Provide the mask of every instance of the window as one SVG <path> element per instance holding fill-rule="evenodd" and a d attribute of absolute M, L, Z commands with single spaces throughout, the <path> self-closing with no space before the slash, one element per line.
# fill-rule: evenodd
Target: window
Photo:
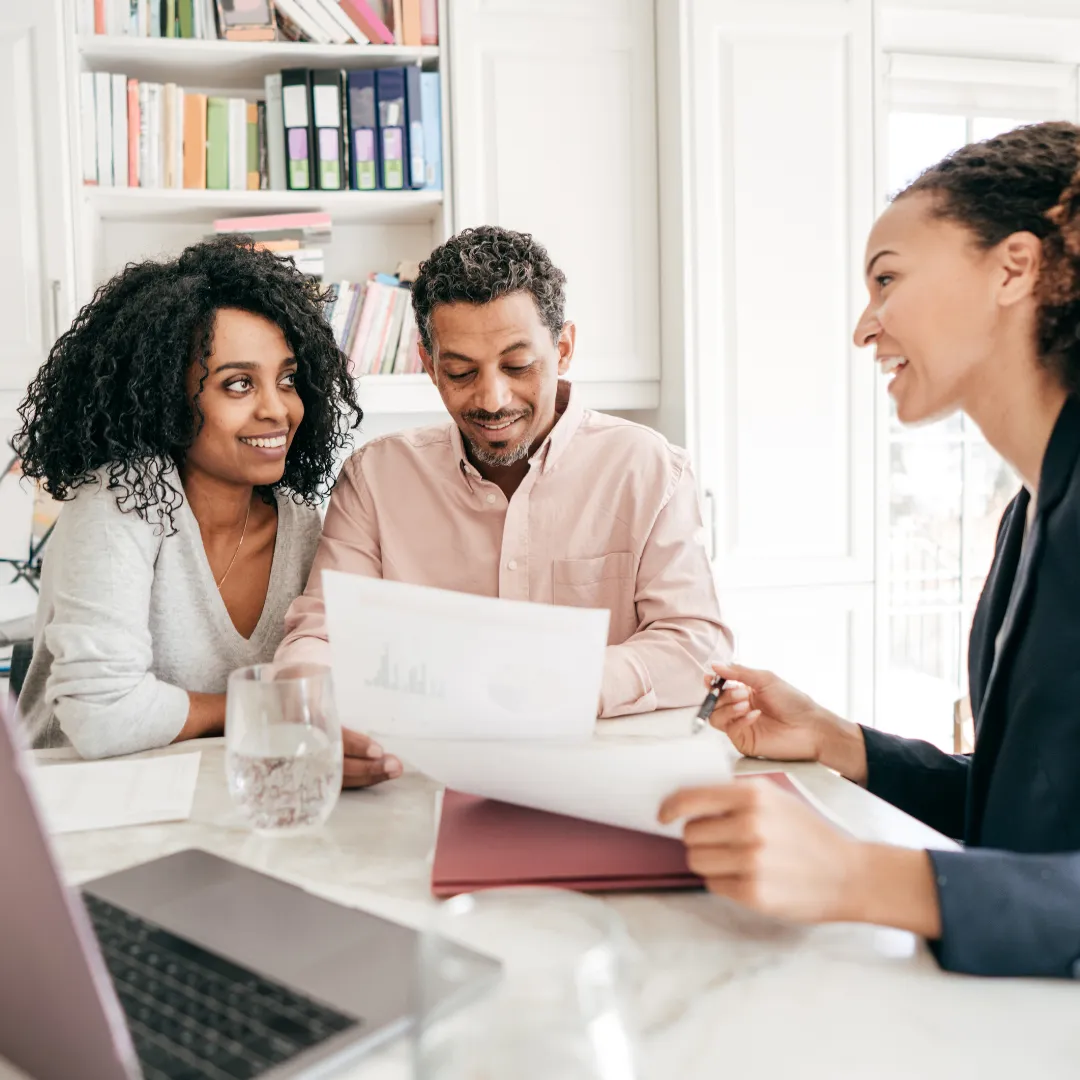
<path fill-rule="evenodd" d="M 887 445 L 885 536 L 882 562 L 887 579 L 878 616 L 879 654 L 877 725 L 883 729 L 925 739 L 951 751 L 953 702 L 967 693 L 967 638 L 974 608 L 991 562 L 1000 515 L 1020 485 L 1010 469 L 992 450 L 973 423 L 960 415 L 915 430 L 899 424 L 891 401 L 885 438 Z M 885 189 L 891 196 L 927 167 L 960 146 L 1039 119 L 1074 119 L 1076 110 L 1076 70 L 1072 66 L 897 55 L 888 58 Z"/>

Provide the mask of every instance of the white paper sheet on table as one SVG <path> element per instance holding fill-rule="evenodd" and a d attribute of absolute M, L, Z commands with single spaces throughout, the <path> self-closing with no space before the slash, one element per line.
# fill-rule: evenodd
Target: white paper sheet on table
<path fill-rule="evenodd" d="M 201 759 L 201 752 L 187 752 L 151 758 L 36 766 L 30 773 L 47 828 L 55 834 L 188 819 L 191 813 Z"/>
<path fill-rule="evenodd" d="M 337 704 L 344 726 L 381 737 L 390 734 L 458 739 L 588 740 L 593 730 L 600 697 L 609 615 L 607 609 L 585 609 L 497 599 L 324 570 L 323 584 Z"/>
<path fill-rule="evenodd" d="M 599 738 L 573 745 L 532 742 L 475 742 L 406 738 L 382 738 L 383 746 L 438 782 L 465 793 L 659 835 L 681 836 L 682 824 L 661 825 L 656 817 L 663 798 L 683 787 L 724 783 L 731 779 L 734 759 L 738 756 L 725 736 L 708 728 L 699 734 L 673 738 L 621 740 Z"/>

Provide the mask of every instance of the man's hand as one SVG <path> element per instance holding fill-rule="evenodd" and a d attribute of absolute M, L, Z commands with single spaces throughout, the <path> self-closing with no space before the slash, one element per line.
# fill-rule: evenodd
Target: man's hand
<path fill-rule="evenodd" d="M 368 787 L 398 777 L 402 772 L 401 762 L 391 756 L 384 756 L 382 749 L 368 737 L 343 728 L 343 741 L 344 755 L 342 788 Z"/>

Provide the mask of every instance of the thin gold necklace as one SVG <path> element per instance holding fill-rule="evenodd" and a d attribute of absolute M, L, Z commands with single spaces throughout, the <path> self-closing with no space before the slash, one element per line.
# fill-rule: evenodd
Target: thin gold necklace
<path fill-rule="evenodd" d="M 232 568 L 246 535 L 246 531 L 250 517 L 251 501 L 249 500 L 245 520 L 240 540 L 226 569 L 220 580 L 215 583 L 220 593 L 221 587 Z"/>

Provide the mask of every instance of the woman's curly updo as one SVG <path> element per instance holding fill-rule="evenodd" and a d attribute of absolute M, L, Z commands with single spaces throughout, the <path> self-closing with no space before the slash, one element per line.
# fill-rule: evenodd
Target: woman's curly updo
<path fill-rule="evenodd" d="M 1037 341 L 1038 354 L 1071 393 L 1080 393 L 1080 126 L 1065 122 L 1049 122 L 1021 127 L 996 137 L 961 148 L 924 172 L 895 198 L 926 191 L 936 197 L 936 214 L 970 228 L 980 246 L 989 249 L 1017 231 L 1031 232 L 1042 241 L 1043 260 L 1037 287 L 1038 312 Z"/>
<path fill-rule="evenodd" d="M 24 425 L 12 441 L 26 475 L 40 480 L 53 497 L 63 500 L 105 468 L 120 507 L 148 520 L 152 507 L 169 525 L 184 496 L 170 476 L 172 465 L 180 466 L 201 425 L 198 396 L 189 401 L 185 381 L 192 364 L 201 365 L 204 380 L 212 351 L 215 314 L 221 308 L 235 308 L 266 318 L 280 328 L 297 361 L 296 387 L 306 413 L 294 436 L 278 486 L 300 501 L 315 503 L 329 492 L 335 452 L 345 447 L 362 417 L 346 361 L 323 314 L 329 293 L 246 236 L 228 236 L 194 244 L 173 260 L 132 263 L 101 287 L 53 347 L 18 410 Z"/>

